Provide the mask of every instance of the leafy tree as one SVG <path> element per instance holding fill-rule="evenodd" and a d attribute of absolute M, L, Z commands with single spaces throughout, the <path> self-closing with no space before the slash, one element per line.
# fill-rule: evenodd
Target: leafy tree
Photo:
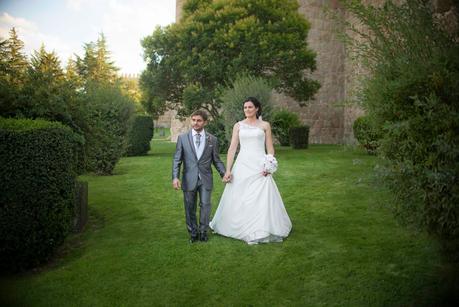
<path fill-rule="evenodd" d="M 148 69 L 143 72 L 139 84 L 142 94 L 142 98 L 141 103 L 145 111 L 150 114 L 156 119 L 165 112 L 168 108 L 172 108 L 174 106 L 162 98 L 167 96 L 165 84 L 163 84 L 163 80 L 158 75 L 148 71 Z M 152 86 L 153 83 L 156 86 Z"/>
<path fill-rule="evenodd" d="M 315 70 L 315 54 L 307 47 L 306 40 L 310 24 L 298 12 L 298 2 L 293 0 L 229 0 L 213 1 L 193 0 L 186 3 L 183 9 L 183 17 L 180 22 L 163 28 L 157 28 L 152 35 L 145 38 L 142 42 L 147 62 L 147 69 L 143 72 L 141 85 L 145 93 L 149 111 L 157 113 L 168 107 L 177 109 L 179 114 L 183 116 L 198 108 L 206 109 L 214 118 L 220 117 L 221 102 L 218 98 L 220 89 L 241 74 L 264 77 L 279 90 L 297 99 L 302 104 L 313 96 L 319 87 L 318 83 L 308 78 L 305 73 Z"/>
<path fill-rule="evenodd" d="M 143 105 L 142 102 L 142 92 L 140 91 L 138 78 L 125 77 L 121 77 L 123 78 L 120 78 L 120 85 L 122 93 L 127 96 L 131 98 L 135 105 L 135 109 L 137 114 L 145 114 L 145 110 Z"/>

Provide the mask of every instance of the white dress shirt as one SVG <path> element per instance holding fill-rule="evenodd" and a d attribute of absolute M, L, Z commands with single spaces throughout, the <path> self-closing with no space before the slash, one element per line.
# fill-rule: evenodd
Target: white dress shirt
<path fill-rule="evenodd" d="M 198 133 L 193 129 L 192 128 L 193 143 L 195 148 L 196 154 L 198 159 L 200 159 L 205 147 L 205 143 L 206 137 L 204 128 L 201 132 L 199 132 L 200 136 L 201 134 L 200 140 L 200 144 L 199 148 L 197 148 L 196 141 L 197 137 L 196 136 Z"/>

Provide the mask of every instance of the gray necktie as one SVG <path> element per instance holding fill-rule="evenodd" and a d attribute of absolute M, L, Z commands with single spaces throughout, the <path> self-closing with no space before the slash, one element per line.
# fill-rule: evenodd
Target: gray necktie
<path fill-rule="evenodd" d="M 196 147 L 199 148 L 201 142 L 200 137 L 201 139 L 201 136 L 198 132 L 196 135 Z"/>

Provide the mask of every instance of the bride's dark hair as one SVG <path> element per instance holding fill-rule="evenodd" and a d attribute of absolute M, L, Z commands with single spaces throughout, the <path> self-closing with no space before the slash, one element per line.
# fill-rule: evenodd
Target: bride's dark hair
<path fill-rule="evenodd" d="M 243 102 L 243 107 L 245 103 L 250 101 L 251 102 L 252 102 L 256 109 L 257 107 L 258 109 L 257 113 L 256 115 L 257 119 L 261 116 L 262 110 L 261 104 L 257 98 L 253 97 L 247 97 Z"/>

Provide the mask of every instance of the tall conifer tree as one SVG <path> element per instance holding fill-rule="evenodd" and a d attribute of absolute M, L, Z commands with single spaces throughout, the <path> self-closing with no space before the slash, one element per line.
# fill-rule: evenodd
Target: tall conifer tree
<path fill-rule="evenodd" d="M 28 98 L 29 103 L 27 108 L 23 112 L 27 113 L 31 117 L 42 117 L 54 119 L 57 113 L 63 115 L 67 113 L 67 101 L 64 90 L 66 83 L 64 73 L 61 67 L 59 58 L 55 52 L 47 52 L 43 44 L 39 50 L 34 52 L 31 58 L 31 63 L 27 75 L 27 83 L 25 86 L 25 94 Z"/>
<path fill-rule="evenodd" d="M 108 51 L 105 36 L 101 34 L 96 42 L 89 42 L 84 45 L 84 50 L 85 52 L 84 57 L 77 56 L 76 64 L 76 68 L 80 76 L 85 82 L 86 90 L 89 86 L 100 84 L 98 85 L 107 84 L 113 84 L 118 81 L 117 73 L 118 69 L 110 58 L 110 52 Z"/>
<path fill-rule="evenodd" d="M 10 36 L 8 40 L 7 47 L 7 63 L 9 72 L 9 76 L 10 82 L 14 85 L 24 85 L 24 77 L 27 70 L 28 64 L 27 59 L 23 52 L 24 46 L 23 41 L 19 39 L 15 28 L 10 29 Z"/>
<path fill-rule="evenodd" d="M 21 104 L 23 87 L 26 81 L 26 76 L 28 64 L 27 59 L 23 52 L 24 44 L 19 38 L 15 28 L 12 28 L 9 33 L 9 38 L 0 42 L 0 53 L 1 58 L 0 63 L 0 115 L 5 117 L 18 115 L 18 108 Z"/>

